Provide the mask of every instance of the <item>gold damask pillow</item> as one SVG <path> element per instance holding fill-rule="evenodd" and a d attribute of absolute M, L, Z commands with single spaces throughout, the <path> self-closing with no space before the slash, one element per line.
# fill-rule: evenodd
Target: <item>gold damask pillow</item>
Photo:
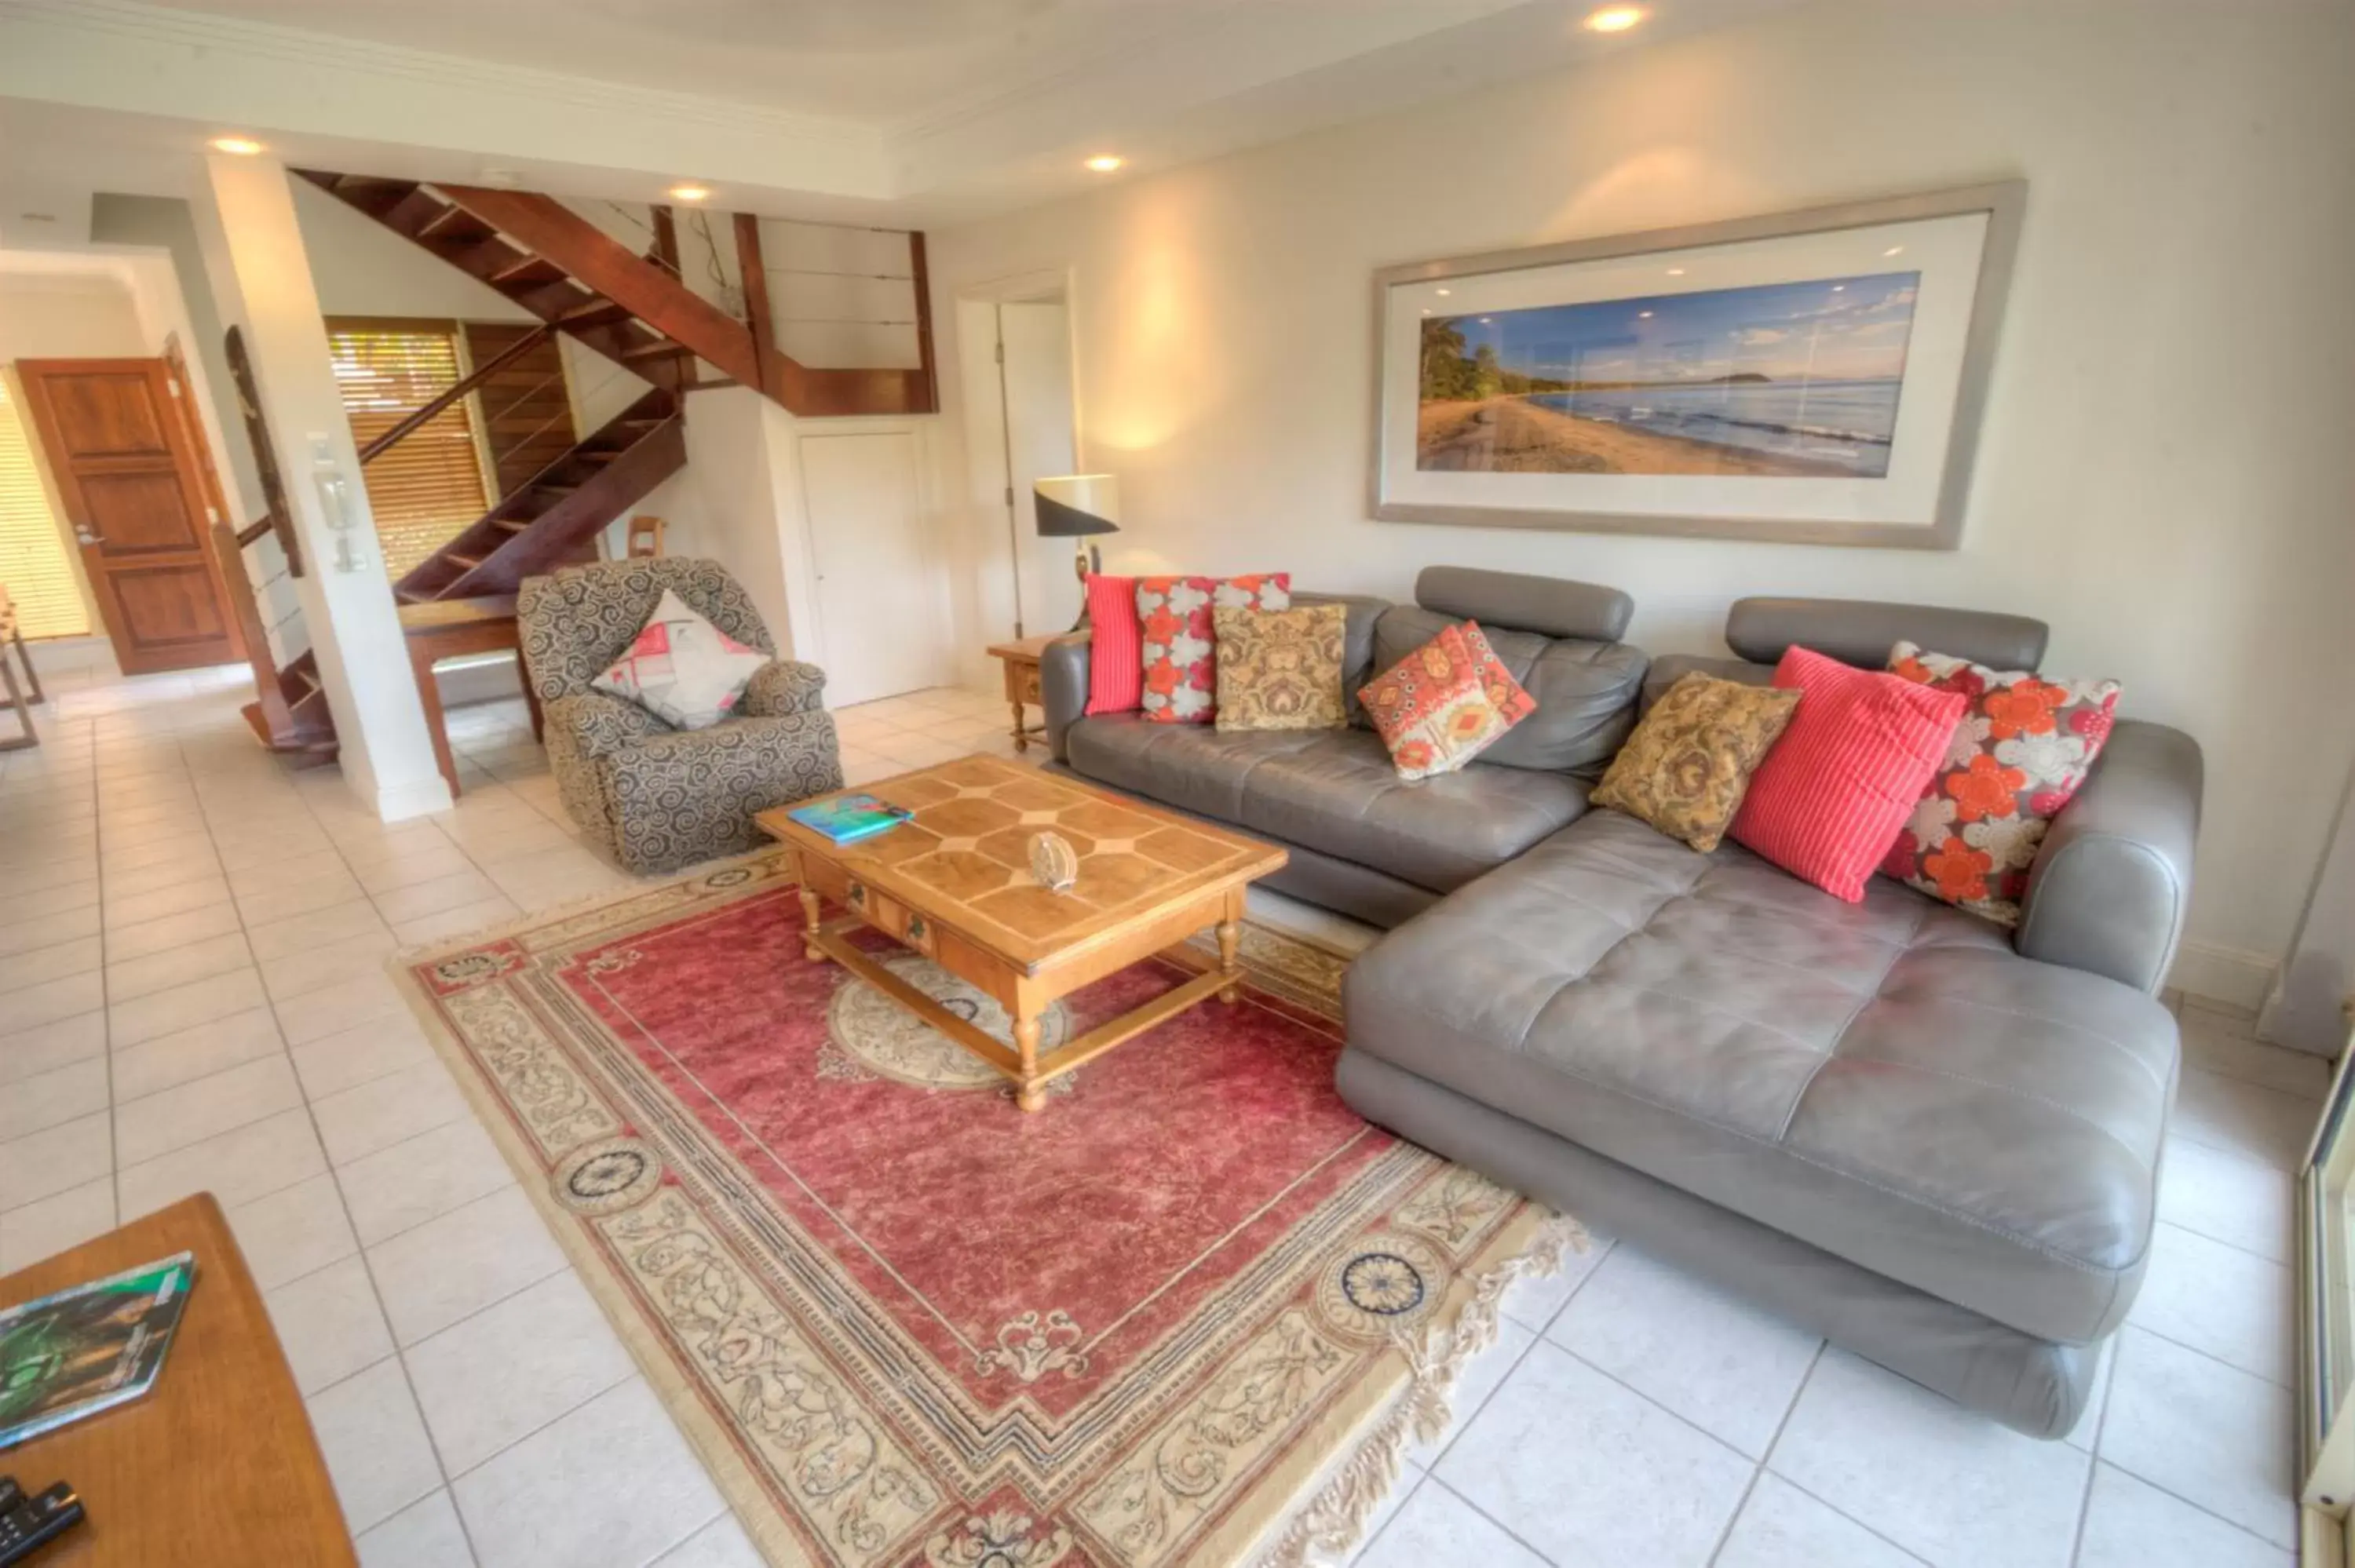
<path fill-rule="evenodd" d="M 1752 776 L 1787 725 L 1802 695 L 1798 690 L 1753 686 L 1693 672 L 1678 680 L 1638 725 L 1590 798 L 1593 805 L 1616 808 L 1704 853 L 1716 849 L 1741 806 Z"/>
<path fill-rule="evenodd" d="M 1340 727 L 1347 722 L 1341 679 L 1347 609 L 1341 605 L 1314 605 L 1270 611 L 1222 606 L 1215 608 L 1216 727 L 1220 730 L 1291 730 Z"/>

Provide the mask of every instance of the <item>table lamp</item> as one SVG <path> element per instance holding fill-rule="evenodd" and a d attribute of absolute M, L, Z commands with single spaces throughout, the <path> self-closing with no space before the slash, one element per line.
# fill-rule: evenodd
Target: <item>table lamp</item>
<path fill-rule="evenodd" d="M 1077 540 L 1117 531 L 1118 487 L 1114 475 L 1100 473 L 1039 478 L 1034 483 L 1037 534 L 1044 537 L 1070 537 Z M 1083 584 L 1091 570 L 1101 570 L 1100 552 L 1083 542 L 1075 546 L 1075 572 Z"/>

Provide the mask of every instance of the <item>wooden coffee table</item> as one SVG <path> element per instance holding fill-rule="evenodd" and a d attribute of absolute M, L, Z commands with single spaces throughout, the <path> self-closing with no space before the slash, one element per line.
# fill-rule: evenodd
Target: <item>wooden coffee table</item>
<path fill-rule="evenodd" d="M 863 787 L 864 791 L 916 813 L 911 821 L 860 842 L 841 846 L 790 820 L 786 808 L 759 813 L 757 825 L 792 849 L 797 862 L 808 956 L 835 960 L 1011 1080 L 1022 1110 L 1040 1109 L 1049 1082 L 1212 994 L 1237 999 L 1239 929 L 1248 885 L 1285 864 L 1285 850 L 1025 766 L 977 755 Z M 1220 965 L 1042 1054 L 1039 1019 L 1051 1002 L 1216 926 Z M 926 996 L 847 939 L 859 927 L 882 932 L 997 1001 L 1013 1021 L 1012 1048 Z M 1045 830 L 1060 834 L 1079 854 L 1078 881 L 1061 895 L 1040 886 L 1030 873 L 1029 841 Z M 822 898 L 849 912 L 830 921 L 823 918 Z"/>

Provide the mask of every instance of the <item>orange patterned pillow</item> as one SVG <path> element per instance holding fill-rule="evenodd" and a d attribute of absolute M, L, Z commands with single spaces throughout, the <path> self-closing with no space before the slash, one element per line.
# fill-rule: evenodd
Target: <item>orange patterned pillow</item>
<path fill-rule="evenodd" d="M 1359 697 L 1402 778 L 1417 779 L 1459 769 L 1537 708 L 1536 703 L 1504 667 L 1475 621 L 1448 627 L 1360 690 Z"/>

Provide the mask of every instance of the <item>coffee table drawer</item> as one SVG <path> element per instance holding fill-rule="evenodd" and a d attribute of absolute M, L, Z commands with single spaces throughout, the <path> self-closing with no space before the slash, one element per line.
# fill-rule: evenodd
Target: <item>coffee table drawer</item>
<path fill-rule="evenodd" d="M 841 867 L 813 856 L 804 855 L 804 874 L 810 885 L 823 896 L 848 909 L 867 924 L 927 956 L 936 954 L 937 938 L 935 922 L 845 872 Z"/>

